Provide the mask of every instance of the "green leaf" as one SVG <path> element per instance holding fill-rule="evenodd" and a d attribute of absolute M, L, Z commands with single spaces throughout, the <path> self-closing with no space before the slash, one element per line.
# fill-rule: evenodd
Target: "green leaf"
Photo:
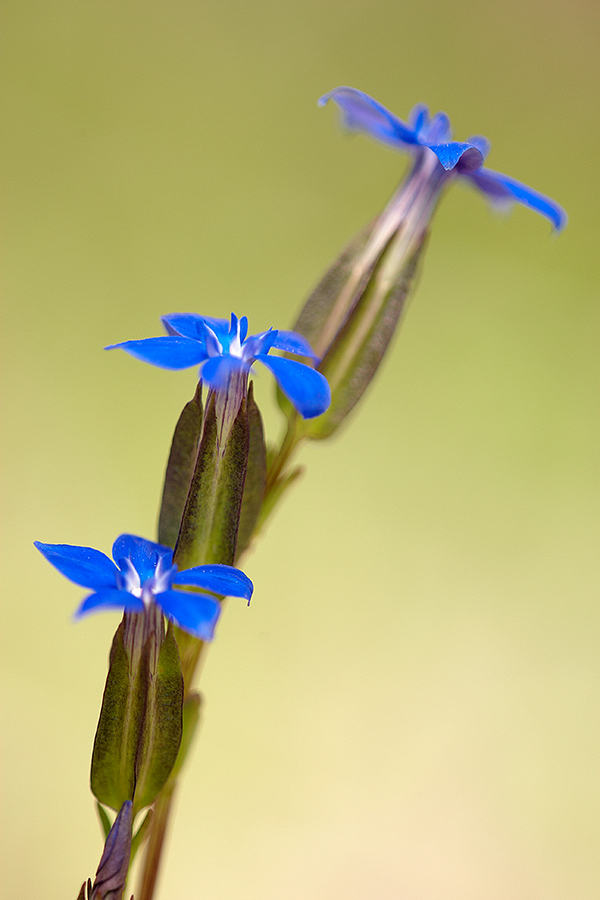
<path fill-rule="evenodd" d="M 142 666 L 138 666 L 134 673 L 130 674 L 128 657 L 123 643 L 124 619 L 116 632 L 112 645 L 109 668 L 93 750 L 91 769 L 91 790 L 100 802 L 118 812 L 126 800 L 133 799 L 135 780 L 135 764 L 138 744 L 144 714 L 147 685 L 147 677 Z"/>
<path fill-rule="evenodd" d="M 266 449 L 262 419 L 259 409 L 254 399 L 253 385 L 251 381 L 248 393 L 247 406 L 249 437 L 249 446 L 247 470 L 242 501 L 238 531 L 236 556 L 240 556 L 248 546 L 258 521 L 265 496 L 267 469 Z"/>
<path fill-rule="evenodd" d="M 231 427 L 227 429 L 227 438 L 222 446 L 220 442 L 220 428 L 215 409 L 215 395 L 211 394 L 205 416 L 202 438 L 174 555 L 174 560 L 181 570 L 202 564 L 217 563 L 233 565 L 235 559 L 237 536 L 249 450 L 249 431 L 246 401 L 242 401 Z"/>
<path fill-rule="evenodd" d="M 178 649 L 171 624 L 160 649 L 156 674 L 149 679 L 143 723 L 136 759 L 136 781 L 134 801 L 134 813 L 153 802 L 169 776 L 176 760 L 182 735 L 183 680 Z"/>
<path fill-rule="evenodd" d="M 175 547 L 198 453 L 202 424 L 203 413 L 201 393 L 202 383 L 199 382 L 193 399 L 186 404 L 176 425 L 167 466 L 158 525 L 158 542 L 167 546 Z"/>

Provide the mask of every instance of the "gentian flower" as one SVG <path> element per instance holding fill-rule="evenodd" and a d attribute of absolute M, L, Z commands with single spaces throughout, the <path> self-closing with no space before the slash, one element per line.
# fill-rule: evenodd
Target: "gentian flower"
<path fill-rule="evenodd" d="M 93 591 L 82 602 L 75 614 L 76 619 L 98 609 L 121 608 L 130 613 L 139 613 L 156 604 L 168 618 L 174 620 L 181 628 L 204 640 L 212 639 L 220 611 L 220 603 L 210 594 L 175 589 L 181 585 L 199 587 L 219 595 L 242 597 L 250 602 L 253 586 L 249 578 L 242 572 L 234 567 L 218 564 L 198 566 L 179 572 L 173 562 L 173 551 L 167 547 L 130 534 L 123 534 L 115 541 L 112 551 L 114 563 L 103 553 L 92 548 L 60 544 L 34 543 L 37 548 L 62 574 L 75 583 Z"/>
<path fill-rule="evenodd" d="M 252 365 L 258 361 L 271 371 L 280 387 L 303 418 L 308 419 L 322 414 L 330 404 L 330 391 L 326 378 L 312 367 L 295 360 L 269 355 L 269 351 L 274 349 L 318 360 L 308 342 L 300 335 L 293 332 L 272 329 L 249 337 L 247 317 L 239 319 L 232 313 L 230 321 L 191 314 L 170 314 L 161 318 L 169 335 L 150 339 L 123 342 L 106 348 L 111 349 L 119 347 L 141 360 L 163 368 L 177 370 L 199 365 L 202 381 L 218 395 L 232 390 L 241 397 L 240 382 L 243 386 L 244 395 Z"/>
<path fill-rule="evenodd" d="M 367 94 L 351 87 L 338 87 L 321 97 L 318 102 L 322 107 L 331 99 L 341 108 L 344 125 L 352 131 L 363 131 L 379 141 L 399 150 L 412 150 L 417 158 L 427 155 L 438 160 L 439 165 L 433 167 L 430 178 L 434 183 L 448 181 L 454 176 L 463 176 L 484 193 L 492 204 L 502 207 L 518 202 L 533 209 L 550 220 L 557 232 L 567 224 L 566 212 L 552 200 L 510 177 L 483 167 L 483 163 L 491 145 L 483 136 L 471 137 L 465 142 L 453 142 L 449 119 L 444 113 L 438 112 L 432 119 L 425 105 L 414 106 L 407 124 Z"/>

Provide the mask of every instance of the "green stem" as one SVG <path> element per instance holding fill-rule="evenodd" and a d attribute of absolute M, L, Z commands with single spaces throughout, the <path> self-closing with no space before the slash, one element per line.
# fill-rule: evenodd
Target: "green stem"
<path fill-rule="evenodd" d="M 296 446 L 301 439 L 298 416 L 297 415 L 288 422 L 288 427 L 283 442 L 277 454 L 270 463 L 267 475 L 267 480 L 265 496 L 265 502 L 281 477 L 284 468 L 291 456 Z"/>
<path fill-rule="evenodd" d="M 169 779 L 157 798 L 153 807 L 154 813 L 145 852 L 139 890 L 136 894 L 136 900 L 152 900 L 156 886 L 166 832 L 170 815 L 173 796 L 177 783 L 177 776 Z M 280 448 L 269 466 L 264 500 L 261 515 L 254 533 L 258 532 L 279 498 L 279 491 L 286 466 L 303 436 L 302 421 L 296 416 L 289 422 L 287 431 Z M 205 642 L 192 638 L 184 632 L 179 632 L 177 636 L 180 650 L 185 689 L 184 702 L 193 691 L 193 679 L 207 647 Z"/>

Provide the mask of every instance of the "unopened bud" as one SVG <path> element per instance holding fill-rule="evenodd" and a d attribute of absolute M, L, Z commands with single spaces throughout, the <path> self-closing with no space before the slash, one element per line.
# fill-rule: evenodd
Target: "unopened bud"
<path fill-rule="evenodd" d="M 121 900 L 125 888 L 130 859 L 132 836 L 133 806 L 132 801 L 126 801 L 122 806 L 108 835 L 100 862 L 97 871 L 89 900 Z"/>

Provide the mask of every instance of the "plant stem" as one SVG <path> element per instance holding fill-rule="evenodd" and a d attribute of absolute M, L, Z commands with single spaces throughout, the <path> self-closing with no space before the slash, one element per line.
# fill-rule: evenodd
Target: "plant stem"
<path fill-rule="evenodd" d="M 152 900 L 155 891 L 165 837 L 170 815 L 173 796 L 177 783 L 177 775 L 169 779 L 157 797 L 153 809 L 154 813 L 150 833 L 145 850 L 139 890 L 135 896 L 137 900 Z M 268 474 L 261 516 L 254 532 L 255 536 L 279 499 L 279 490 L 285 467 L 298 444 L 303 438 L 302 425 L 297 416 L 289 422 L 287 432 L 277 453 L 270 464 Z M 193 690 L 192 686 L 195 673 L 207 647 L 205 642 L 198 640 L 188 640 L 189 636 L 182 633 L 183 642 L 180 648 L 185 689 L 184 701 Z M 236 558 L 236 565 L 240 562 Z"/>
<path fill-rule="evenodd" d="M 136 894 L 137 900 L 152 900 L 157 880 L 163 846 L 170 814 L 173 796 L 177 781 L 168 782 L 159 795 L 154 805 L 154 815 L 145 854 L 139 894 Z"/>

